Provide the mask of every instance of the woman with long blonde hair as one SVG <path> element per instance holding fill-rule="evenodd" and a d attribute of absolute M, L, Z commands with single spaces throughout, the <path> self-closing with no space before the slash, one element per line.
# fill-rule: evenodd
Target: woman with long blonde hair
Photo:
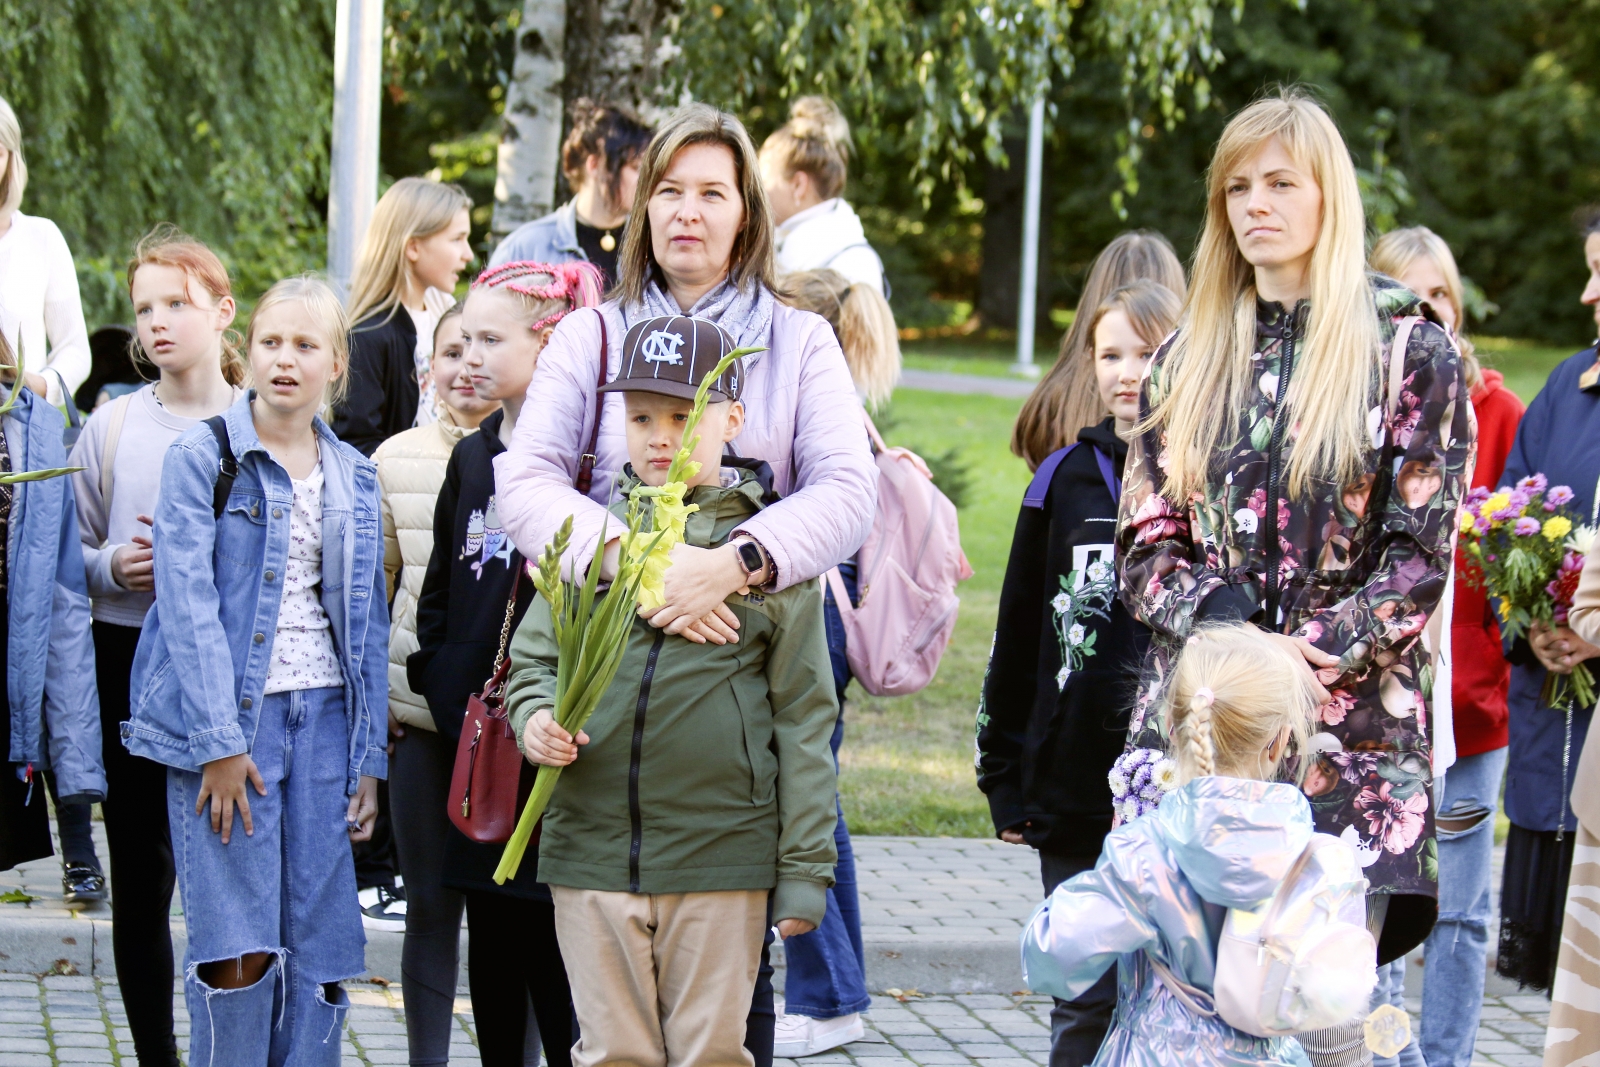
<path fill-rule="evenodd" d="M 460 274 L 474 259 L 469 240 L 471 200 L 459 186 L 414 176 L 396 181 L 378 201 L 360 248 L 346 306 L 353 326 L 350 335 L 351 370 L 347 395 L 335 411 L 332 428 L 336 434 L 368 456 L 388 437 L 438 418 L 436 390 L 431 375 L 434 329 L 443 313 L 454 303 L 453 292 Z"/>
<path fill-rule="evenodd" d="M 1339 771 L 1311 800 L 1318 829 L 1341 836 L 1357 849 L 1370 884 L 1372 923 L 1381 927 L 1380 961 L 1395 960 L 1422 941 L 1434 922 L 1437 889 L 1431 803 L 1431 660 L 1420 636 L 1447 585 L 1457 513 L 1476 446 L 1466 386 L 1454 342 L 1413 293 L 1365 269 L 1364 221 L 1354 167 L 1338 130 L 1321 106 L 1295 89 L 1259 99 L 1233 117 L 1219 140 L 1208 177 L 1206 218 L 1178 331 L 1154 358 L 1126 471 L 1117 549 L 1124 603 L 1153 633 L 1150 690 L 1158 688 L 1175 652 L 1198 624 L 1215 619 L 1249 619 L 1296 652 L 1324 691 L 1311 748 Z M 1164 747 L 1169 727 L 1149 691 L 1141 693 L 1129 726 L 1133 747 Z M 1330 1038 L 1309 1043 L 1314 1062 L 1343 1041 Z M 1394 338 L 1404 330 L 1403 351 L 1391 367 Z"/>

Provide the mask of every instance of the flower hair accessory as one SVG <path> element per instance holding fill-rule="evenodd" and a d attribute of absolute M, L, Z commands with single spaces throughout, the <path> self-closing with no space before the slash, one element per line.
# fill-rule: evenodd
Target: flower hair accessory
<path fill-rule="evenodd" d="M 601 301 L 603 275 L 592 263 L 581 261 L 554 264 L 529 261 L 514 261 L 487 269 L 473 282 L 471 288 L 505 289 L 538 301 L 565 301 L 568 307 L 536 321 L 528 328 L 535 332 L 555 324 L 576 308 L 597 306 Z M 548 284 L 538 284 L 530 279 L 545 277 L 552 279 Z"/>

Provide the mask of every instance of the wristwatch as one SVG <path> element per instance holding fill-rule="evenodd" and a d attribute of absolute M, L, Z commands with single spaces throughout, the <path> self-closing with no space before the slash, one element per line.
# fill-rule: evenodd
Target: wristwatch
<path fill-rule="evenodd" d="M 767 564 L 765 553 L 759 544 L 752 539 L 746 538 L 735 542 L 736 551 L 739 561 L 747 576 L 756 574 L 765 568 Z"/>

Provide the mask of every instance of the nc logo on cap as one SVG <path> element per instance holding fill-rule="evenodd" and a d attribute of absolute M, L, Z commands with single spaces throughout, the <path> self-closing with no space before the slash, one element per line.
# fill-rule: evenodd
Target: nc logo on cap
<path fill-rule="evenodd" d="M 681 365 L 684 359 L 678 351 L 685 339 L 680 334 L 666 330 L 658 330 L 650 334 L 644 341 L 641 347 L 642 359 L 647 362 Z"/>

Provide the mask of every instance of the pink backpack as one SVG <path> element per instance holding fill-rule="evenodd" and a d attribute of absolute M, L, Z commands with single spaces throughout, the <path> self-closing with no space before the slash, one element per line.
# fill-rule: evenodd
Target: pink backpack
<path fill-rule="evenodd" d="M 960 604 L 954 588 L 973 573 L 961 548 L 956 508 L 934 485 L 925 461 L 905 448 L 889 448 L 864 412 L 879 474 L 877 508 L 872 528 L 858 555 L 858 600 L 853 606 L 837 568 L 826 573 L 845 628 L 849 666 L 864 689 L 874 696 L 900 696 L 920 691 L 934 678 L 942 654 L 951 639 Z"/>

